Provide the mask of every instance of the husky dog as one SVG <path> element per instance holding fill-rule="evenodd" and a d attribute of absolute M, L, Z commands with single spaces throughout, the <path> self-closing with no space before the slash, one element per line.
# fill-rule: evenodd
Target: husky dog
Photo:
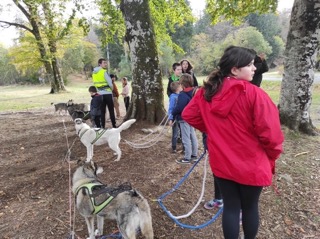
<path fill-rule="evenodd" d="M 87 105 L 83 103 L 79 103 L 77 104 L 72 101 L 74 100 L 69 100 L 67 104 L 67 110 L 74 121 L 77 118 L 85 118 L 86 114 L 88 116 L 88 107 Z M 90 117 L 90 116 L 88 117 L 89 119 Z"/>
<path fill-rule="evenodd" d="M 75 196 L 75 204 L 79 212 L 85 219 L 87 225 L 89 237 L 88 239 L 95 239 L 95 235 L 99 236 L 103 235 L 104 218 L 111 220 L 116 220 L 120 232 L 124 239 L 136 239 L 136 233 L 139 228 L 143 236 L 147 239 L 153 239 L 154 237 L 151 214 L 149 205 L 146 199 L 137 191 L 130 186 L 126 187 L 111 188 L 104 185 L 97 179 L 97 175 L 103 171 L 102 167 L 97 167 L 97 164 L 92 161 L 90 162 L 86 162 L 77 168 L 73 176 L 72 183 L 72 190 Z M 97 231 L 94 230 L 94 226 L 95 216 L 97 216 Z"/>
<path fill-rule="evenodd" d="M 81 118 L 83 120 L 87 120 L 91 118 L 90 111 L 84 111 L 74 110 L 71 116 L 74 121 L 77 118 Z"/>
<path fill-rule="evenodd" d="M 55 114 L 57 111 L 60 115 L 64 109 L 65 113 L 67 113 L 68 109 L 68 103 L 60 103 L 54 104 L 52 101 L 51 105 L 54 105 L 55 109 Z"/>
<path fill-rule="evenodd" d="M 121 137 L 120 132 L 127 129 L 137 120 L 131 119 L 127 121 L 122 124 L 117 128 L 107 129 L 103 129 L 95 130 L 85 123 L 80 118 L 74 119 L 76 132 L 79 137 L 80 137 L 80 141 L 86 146 L 87 150 L 87 157 L 86 162 L 91 161 L 93 157 L 93 145 L 100 145 L 108 143 L 109 147 L 116 153 L 117 157 L 115 161 L 119 161 L 121 156 L 121 151 L 119 145 Z"/>

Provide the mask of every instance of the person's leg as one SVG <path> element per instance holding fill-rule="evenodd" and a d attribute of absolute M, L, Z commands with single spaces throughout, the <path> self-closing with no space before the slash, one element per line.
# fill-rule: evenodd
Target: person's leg
<path fill-rule="evenodd" d="M 94 118 L 95 123 L 95 127 L 100 128 L 101 128 L 101 116 L 95 116 L 95 120 Z"/>
<path fill-rule="evenodd" d="M 178 132 L 178 124 L 179 123 L 175 122 L 174 123 L 172 126 L 172 150 L 174 150 L 175 152 L 177 144 Z"/>
<path fill-rule="evenodd" d="M 221 200 L 222 198 L 221 190 L 220 189 L 219 184 L 218 184 L 216 179 L 214 175 L 213 174 L 214 180 L 214 188 L 215 194 L 214 192 L 215 198 L 216 199 Z"/>
<path fill-rule="evenodd" d="M 115 97 L 113 98 L 114 102 L 114 107 L 116 112 L 116 116 L 119 118 L 120 117 L 119 102 L 117 97 Z"/>
<path fill-rule="evenodd" d="M 244 230 L 245 239 L 254 239 L 256 236 L 258 232 L 259 224 L 259 213 L 258 204 L 260 195 L 263 187 L 259 186 L 255 186 L 241 185 L 240 188 L 241 200 L 242 218 L 243 232 Z"/>
<path fill-rule="evenodd" d="M 107 101 L 107 97 L 106 97 L 107 95 L 103 95 L 103 100 L 101 104 L 101 127 L 104 128 L 105 128 L 106 116 L 105 118 L 106 112 Z"/>
<path fill-rule="evenodd" d="M 116 126 L 115 113 L 114 111 L 113 96 L 112 94 L 107 94 L 106 97 L 107 101 L 107 105 L 110 117 L 111 123 L 112 123 L 112 127 L 115 128 Z"/>
<path fill-rule="evenodd" d="M 128 96 L 124 98 L 125 102 L 125 106 L 127 112 L 128 110 L 130 101 L 130 97 Z"/>
<path fill-rule="evenodd" d="M 184 147 L 184 159 L 191 160 L 191 155 L 192 151 L 191 147 L 190 130 L 190 125 L 188 124 L 184 121 L 179 121 L 181 133 L 182 138 L 182 142 Z"/>
<path fill-rule="evenodd" d="M 240 184 L 236 183 L 236 182 L 216 177 L 217 182 L 219 186 L 223 197 L 224 207 L 222 218 L 222 224 L 224 236 L 225 239 L 238 239 L 240 227 L 239 224 L 239 216 L 241 207 L 240 192 Z"/>
<path fill-rule="evenodd" d="M 223 207 L 223 203 L 222 196 L 219 186 L 216 179 L 214 175 L 213 174 L 214 182 L 214 198 L 209 201 L 208 201 L 204 204 L 204 208 L 210 210 L 215 208 L 219 208 Z"/>
<path fill-rule="evenodd" d="M 190 129 L 190 135 L 191 145 L 191 149 L 192 151 L 191 156 L 193 156 L 197 158 L 198 158 L 198 143 L 195 131 L 193 127 L 188 124 Z"/>

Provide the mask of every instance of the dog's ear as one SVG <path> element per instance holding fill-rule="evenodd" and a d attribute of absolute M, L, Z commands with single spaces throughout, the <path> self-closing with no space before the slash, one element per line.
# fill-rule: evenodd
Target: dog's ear
<path fill-rule="evenodd" d="M 97 165 L 98 164 L 93 161 L 90 161 L 91 166 L 95 174 L 96 175 L 101 174 L 103 172 L 103 168 Z"/>

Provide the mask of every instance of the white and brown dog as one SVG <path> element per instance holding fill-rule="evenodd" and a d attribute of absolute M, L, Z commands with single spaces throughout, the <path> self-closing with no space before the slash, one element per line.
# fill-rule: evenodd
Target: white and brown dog
<path fill-rule="evenodd" d="M 78 118 L 74 120 L 75 124 L 76 134 L 80 137 L 80 141 L 86 146 L 87 150 L 87 157 L 86 161 L 88 162 L 92 160 L 93 156 L 93 145 L 100 145 L 108 143 L 108 146 L 116 153 L 117 157 L 115 161 L 119 161 L 121 156 L 121 151 L 119 145 L 121 137 L 120 132 L 127 129 L 137 120 L 133 119 L 126 121 L 117 128 L 105 129 L 101 129 L 97 130 L 92 128 L 88 125 L 81 120 L 83 119 Z"/>

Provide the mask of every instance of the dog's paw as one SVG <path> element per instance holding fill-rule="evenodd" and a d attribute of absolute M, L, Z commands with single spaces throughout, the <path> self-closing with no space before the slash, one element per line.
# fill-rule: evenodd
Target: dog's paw
<path fill-rule="evenodd" d="M 100 233 L 99 229 L 96 229 L 95 232 L 95 236 L 101 236 L 103 234 L 101 233 Z"/>

